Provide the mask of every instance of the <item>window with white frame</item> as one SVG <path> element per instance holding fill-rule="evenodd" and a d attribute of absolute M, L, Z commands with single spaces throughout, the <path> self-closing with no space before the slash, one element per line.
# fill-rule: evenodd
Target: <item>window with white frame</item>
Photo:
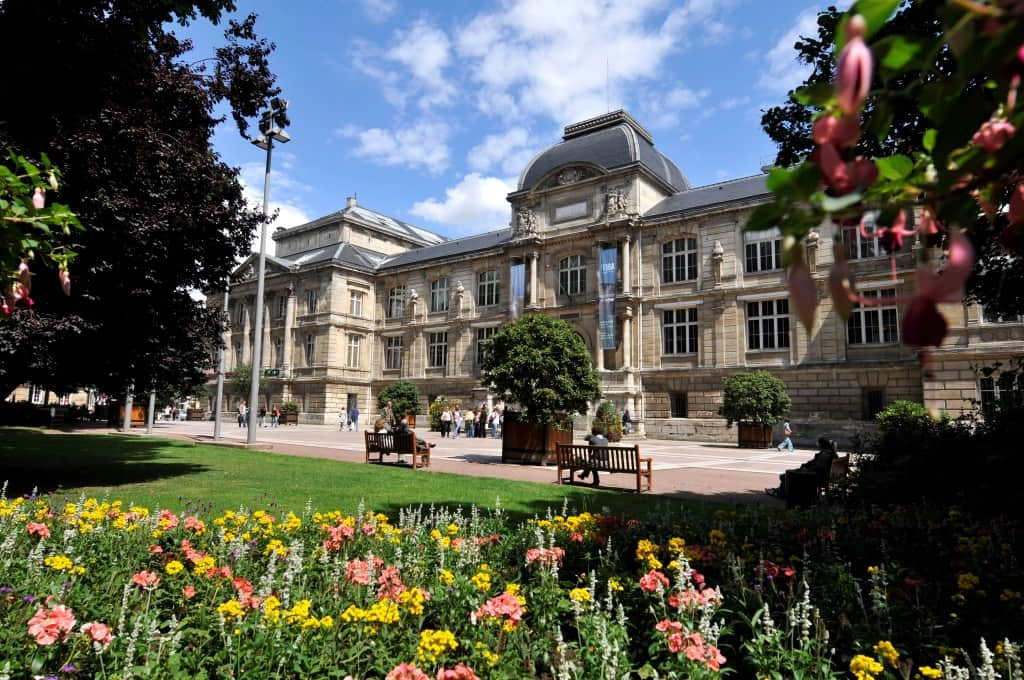
<path fill-rule="evenodd" d="M 447 332 L 433 332 L 428 334 L 428 367 L 433 368 L 441 368 L 447 366 L 448 344 Z"/>
<path fill-rule="evenodd" d="M 402 336 L 390 336 L 385 338 L 385 369 L 392 370 L 399 370 L 402 366 L 402 357 L 404 342 Z"/>
<path fill-rule="evenodd" d="M 697 311 L 695 307 L 667 310 L 663 311 L 663 354 L 670 355 L 695 354 L 698 350 L 698 332 Z"/>
<path fill-rule="evenodd" d="M 662 282 L 667 284 L 693 280 L 697 279 L 697 240 L 693 238 L 681 238 L 662 244 Z"/>
<path fill-rule="evenodd" d="M 284 347 L 283 338 L 277 336 L 274 340 L 274 367 L 282 367 L 284 363 Z"/>
<path fill-rule="evenodd" d="M 851 260 L 878 257 L 884 255 L 872 221 L 872 223 L 865 225 L 863 232 L 859 225 L 847 226 L 842 227 L 842 236 L 845 246 L 847 259 Z"/>
<path fill-rule="evenodd" d="M 444 312 L 448 310 L 448 278 L 441 278 L 431 282 L 430 287 L 430 312 Z"/>
<path fill-rule="evenodd" d="M 559 290 L 560 294 L 569 295 L 575 295 L 580 294 L 586 291 L 586 268 L 581 255 L 573 255 L 568 257 L 561 259 L 559 263 Z"/>
<path fill-rule="evenodd" d="M 33 404 L 42 404 L 44 400 L 45 391 L 41 385 L 35 384 L 31 384 L 29 392 L 29 401 Z"/>
<path fill-rule="evenodd" d="M 979 378 L 979 387 L 982 415 L 991 416 L 1000 408 L 1006 408 L 1019 407 L 1024 399 L 1024 375 L 1013 372 L 1002 373 L 999 377 L 991 376 Z"/>
<path fill-rule="evenodd" d="M 745 272 L 750 273 L 765 272 L 780 269 L 782 265 L 781 254 L 781 237 L 777 229 L 755 232 L 748 232 L 744 233 L 745 247 Z"/>
<path fill-rule="evenodd" d="M 351 368 L 358 368 L 360 364 L 361 336 L 357 334 L 348 334 L 347 355 L 347 366 Z"/>
<path fill-rule="evenodd" d="M 747 342 L 749 350 L 761 350 L 784 349 L 790 346 L 789 330 L 790 326 L 788 303 L 788 299 L 767 300 L 753 301 L 747 303 Z"/>
<path fill-rule="evenodd" d="M 313 334 L 307 334 L 305 337 L 305 358 L 306 366 L 309 367 L 313 365 L 315 354 L 316 336 Z"/>
<path fill-rule="evenodd" d="M 1017 314 L 1003 315 L 996 310 L 984 307 L 982 309 L 982 318 L 985 323 L 998 323 L 1002 324 L 1011 323 L 1020 323 L 1024 322 L 1024 315 Z"/>
<path fill-rule="evenodd" d="M 485 352 L 490 340 L 498 330 L 496 326 L 477 328 L 476 339 L 476 366 L 482 365 Z"/>
<path fill-rule="evenodd" d="M 317 289 L 309 289 L 306 294 L 306 310 L 307 314 L 313 314 L 317 313 L 319 296 Z"/>
<path fill-rule="evenodd" d="M 282 319 L 286 316 L 287 294 L 281 294 L 276 299 L 277 302 L 276 307 L 276 313 L 275 315 L 277 319 Z"/>
<path fill-rule="evenodd" d="M 363 309 L 364 293 L 360 291 L 350 291 L 350 307 L 349 311 L 350 315 L 357 317 L 363 317 Z"/>
<path fill-rule="evenodd" d="M 495 270 L 479 273 L 478 280 L 477 306 L 491 306 L 499 304 L 499 273 Z"/>
<path fill-rule="evenodd" d="M 857 305 L 847 323 L 848 343 L 852 345 L 891 344 L 899 342 L 898 321 L 898 310 L 895 303 L 896 289 L 881 289 L 860 291 L 865 298 L 880 300 L 878 305 Z"/>
<path fill-rule="evenodd" d="M 387 314 L 387 318 L 399 318 L 404 314 L 405 298 L 405 286 L 397 286 L 389 289 L 388 295 Z"/>

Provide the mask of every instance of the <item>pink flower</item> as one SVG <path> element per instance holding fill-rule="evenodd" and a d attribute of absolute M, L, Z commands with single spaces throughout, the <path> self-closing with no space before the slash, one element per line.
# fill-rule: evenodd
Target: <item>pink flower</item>
<path fill-rule="evenodd" d="M 163 547 L 158 544 L 154 544 L 149 547 L 149 554 L 163 554 Z"/>
<path fill-rule="evenodd" d="M 132 576 L 132 582 L 143 588 L 151 590 L 156 588 L 160 581 L 159 577 L 156 573 L 143 570 Z"/>
<path fill-rule="evenodd" d="M 32 199 L 32 203 L 34 208 L 38 210 L 42 210 L 45 206 L 45 190 L 41 187 L 36 187 Z"/>
<path fill-rule="evenodd" d="M 393 565 L 385 568 L 378 578 L 378 586 L 377 596 L 378 600 L 389 599 L 398 602 L 400 595 L 407 589 L 403 583 L 397 568 Z"/>
<path fill-rule="evenodd" d="M 554 564 L 561 565 L 564 555 L 564 549 L 556 546 L 550 549 L 542 548 L 532 548 L 527 550 L 526 556 L 527 564 L 531 564 L 537 562 L 545 566 L 550 566 Z"/>
<path fill-rule="evenodd" d="M 848 162 L 844 162 L 837 147 L 832 144 L 824 144 L 817 147 L 811 155 L 810 160 L 820 167 L 826 183 L 838 195 L 844 195 L 856 190 L 868 187 L 876 181 L 878 176 L 878 170 L 873 160 L 860 157 Z"/>
<path fill-rule="evenodd" d="M 195 596 L 196 592 L 195 588 L 191 585 L 188 585 L 183 588 L 183 595 L 186 600 L 191 599 Z"/>
<path fill-rule="evenodd" d="M 640 578 L 639 583 L 642 590 L 646 592 L 657 592 L 660 586 L 664 588 L 668 588 L 670 583 L 667 577 L 662 573 L 656 570 L 652 570 Z"/>
<path fill-rule="evenodd" d="M 846 24 L 847 43 L 839 55 L 836 82 L 836 98 L 838 106 L 845 114 L 854 114 L 859 111 L 870 89 L 873 66 L 872 54 L 863 39 L 866 29 L 866 23 L 862 15 L 853 15 Z"/>
<path fill-rule="evenodd" d="M 817 304 L 817 288 L 803 257 L 802 246 L 796 245 L 797 255 L 787 271 L 788 286 L 790 293 L 790 300 L 798 318 L 809 332 L 812 328 L 814 323 L 815 311 Z"/>
<path fill-rule="evenodd" d="M 940 345 L 948 329 L 947 323 L 937 309 L 938 303 L 956 303 L 963 299 L 963 288 L 972 271 L 974 262 L 974 250 L 967 238 L 955 230 L 950 233 L 948 265 L 941 274 L 936 274 L 928 265 L 920 265 L 916 273 L 917 291 L 908 308 L 903 320 L 904 340 L 906 344 L 919 347 Z"/>
<path fill-rule="evenodd" d="M 346 563 L 346 570 L 345 579 L 352 583 L 366 586 L 370 584 L 373 574 L 383 566 L 384 562 L 379 557 L 374 557 L 372 562 L 368 560 L 353 560 Z"/>
<path fill-rule="evenodd" d="M 815 142 L 820 145 L 831 144 L 840 149 L 850 148 L 855 144 L 860 133 L 859 119 L 855 116 L 837 116 L 827 115 L 815 122 L 812 131 L 812 135 Z"/>
<path fill-rule="evenodd" d="M 72 610 L 64 605 L 58 605 L 51 609 L 40 607 L 28 623 L 28 634 L 36 639 L 37 644 L 45 646 L 51 645 L 58 640 L 64 640 L 73 629 L 75 620 Z"/>
<path fill-rule="evenodd" d="M 460 663 L 450 670 L 442 668 L 438 670 L 437 680 L 480 680 L 470 667 Z"/>
<path fill-rule="evenodd" d="M 1013 124 L 1008 121 L 1001 119 L 993 119 L 984 122 L 980 128 L 973 136 L 972 140 L 974 144 L 989 153 L 994 153 L 1004 146 L 1007 141 L 1015 134 L 1015 128 Z"/>
<path fill-rule="evenodd" d="M 511 626 L 514 627 L 522 620 L 524 610 L 522 605 L 516 597 L 506 591 L 500 595 L 490 599 L 474 613 L 474 617 L 479 618 L 487 617 L 496 618 L 506 618 Z"/>
<path fill-rule="evenodd" d="M 403 662 L 390 671 L 384 680 L 430 680 L 429 676 L 413 664 L 408 664 Z"/>
<path fill-rule="evenodd" d="M 59 279 L 60 281 L 61 287 L 65 295 L 70 295 L 71 278 L 68 269 L 61 269 L 58 274 Z"/>
<path fill-rule="evenodd" d="M 18 272 L 19 281 L 21 286 L 24 290 L 25 295 L 30 294 L 32 285 L 31 273 L 26 260 L 22 260 L 19 265 Z"/>
<path fill-rule="evenodd" d="M 82 625 L 80 629 L 82 633 L 86 635 L 94 642 L 101 645 L 104 650 L 110 644 L 112 637 L 112 632 L 108 626 L 100 622 L 91 622 Z"/>
<path fill-rule="evenodd" d="M 50 538 L 51 534 L 46 524 L 35 522 L 29 522 L 26 524 L 29 535 L 35 535 L 44 538 Z"/>
<path fill-rule="evenodd" d="M 166 530 L 173 529 L 177 527 L 179 523 L 178 517 L 173 513 L 167 510 L 161 510 L 158 524 L 162 530 Z"/>
<path fill-rule="evenodd" d="M 203 521 L 194 516 L 188 516 L 185 520 L 185 528 L 198 533 L 201 533 L 205 531 L 205 525 Z"/>

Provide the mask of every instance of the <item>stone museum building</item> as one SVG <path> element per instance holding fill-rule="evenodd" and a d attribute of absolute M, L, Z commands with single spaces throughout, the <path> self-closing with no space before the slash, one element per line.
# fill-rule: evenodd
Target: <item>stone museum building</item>
<path fill-rule="evenodd" d="M 977 369 L 1024 353 L 1023 320 L 990 318 L 976 305 L 946 306 L 951 332 L 924 371 L 914 350 L 901 344 L 902 298 L 912 293 L 915 254 L 910 247 L 892 262 L 875 239 L 827 223 L 805 240 L 806 256 L 818 285 L 820 303 L 814 328 L 809 333 L 791 316 L 778 231 L 744 232 L 744 222 L 754 207 L 770 199 L 765 173 L 693 188 L 677 164 L 657 151 L 651 134 L 627 113 L 617 111 L 565 127 L 563 139 L 538 155 L 522 170 L 516 189 L 508 195 L 510 226 L 455 241 L 360 205 L 351 197 L 343 209 L 300 226 L 275 231 L 277 254 L 266 259 L 262 367 L 279 372 L 269 379 L 271 402 L 297 401 L 302 422 L 334 423 L 340 410 L 356 403 L 364 421 L 377 412 L 376 396 L 385 385 L 402 378 L 417 385 L 424 404 L 440 395 L 469 406 L 496 399 L 481 382 L 480 361 L 487 339 L 519 313 L 543 313 L 566 320 L 591 350 L 604 398 L 630 410 L 639 433 L 662 438 L 736 441 L 719 416 L 723 378 L 739 370 L 766 369 L 784 379 L 793 402 L 791 421 L 802 439 L 825 433 L 842 438 L 895 399 L 911 399 L 955 415 L 999 396 L 999 379 L 982 377 Z M 236 269 L 228 299 L 227 366 L 252 361 L 257 254 Z M 847 323 L 833 311 L 826 284 L 835 238 L 845 249 L 861 291 L 894 303 L 856 309 Z"/>

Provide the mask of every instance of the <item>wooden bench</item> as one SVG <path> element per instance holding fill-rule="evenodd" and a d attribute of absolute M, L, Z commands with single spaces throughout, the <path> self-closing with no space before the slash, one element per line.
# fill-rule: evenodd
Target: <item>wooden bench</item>
<path fill-rule="evenodd" d="M 412 468 L 428 467 L 430 463 L 430 454 L 433 444 L 427 443 L 424 448 L 417 447 L 414 433 L 396 433 L 384 432 L 376 433 L 365 430 L 365 462 L 385 463 L 384 456 L 392 454 L 396 455 L 396 463 L 401 461 L 401 456 L 406 455 L 412 456 Z M 371 459 L 375 454 L 376 460 Z"/>
<path fill-rule="evenodd" d="M 639 446 L 624 447 L 563 444 L 559 443 L 556 450 L 558 483 L 575 483 L 574 473 L 578 471 L 595 471 L 599 473 L 627 473 L 635 476 L 636 492 L 651 491 L 653 482 L 652 457 L 640 458 Z M 568 476 L 563 475 L 567 470 Z"/>
<path fill-rule="evenodd" d="M 849 455 L 833 458 L 828 474 L 823 475 L 813 470 L 803 469 L 789 470 L 785 472 L 785 495 L 787 508 L 808 507 L 817 504 L 827 492 L 845 479 L 849 472 L 850 466 Z"/>

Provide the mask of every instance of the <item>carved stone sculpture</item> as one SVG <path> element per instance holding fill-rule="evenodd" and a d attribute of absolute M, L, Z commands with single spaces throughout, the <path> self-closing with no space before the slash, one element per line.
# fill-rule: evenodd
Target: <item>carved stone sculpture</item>
<path fill-rule="evenodd" d="M 623 191 L 619 188 L 613 188 L 608 190 L 605 196 L 605 213 L 607 218 L 615 217 L 626 212 L 626 200 Z"/>
<path fill-rule="evenodd" d="M 524 207 L 520 207 L 517 212 L 515 229 L 514 230 L 514 236 L 518 237 L 531 236 L 536 234 L 537 229 L 536 216 L 530 208 Z"/>

